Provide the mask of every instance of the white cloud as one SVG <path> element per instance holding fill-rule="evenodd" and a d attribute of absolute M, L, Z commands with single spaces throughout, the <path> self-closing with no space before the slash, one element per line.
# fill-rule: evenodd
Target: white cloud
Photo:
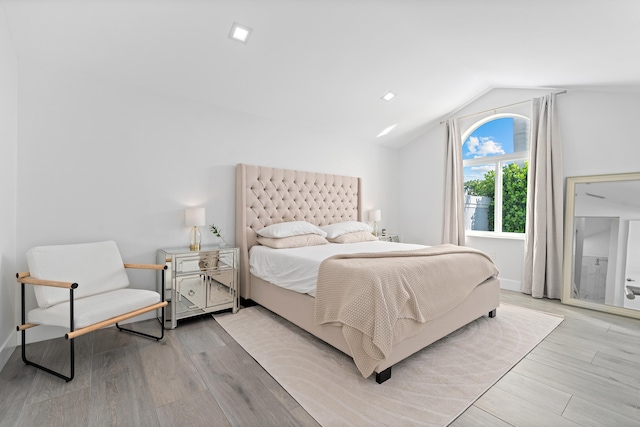
<path fill-rule="evenodd" d="M 502 147 L 500 143 L 495 141 L 490 137 L 480 137 L 480 138 L 471 136 L 466 143 L 468 152 L 474 155 L 475 158 L 489 156 L 493 155 L 506 154 Z"/>
<path fill-rule="evenodd" d="M 477 153 L 478 148 L 479 144 L 479 139 L 476 137 L 471 137 L 470 136 L 467 142 L 467 148 L 469 152 L 473 154 Z"/>
<path fill-rule="evenodd" d="M 471 168 L 474 172 L 478 172 L 483 174 L 487 172 L 495 169 L 494 165 L 483 165 L 479 166 L 471 167 Z"/>

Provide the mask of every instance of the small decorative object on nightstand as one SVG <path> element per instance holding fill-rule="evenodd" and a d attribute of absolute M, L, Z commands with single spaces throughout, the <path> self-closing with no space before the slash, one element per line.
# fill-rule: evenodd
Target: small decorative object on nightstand
<path fill-rule="evenodd" d="M 394 242 L 398 243 L 402 241 L 402 236 L 397 234 L 386 234 L 384 235 L 378 236 L 378 240 L 383 241 Z"/>
<path fill-rule="evenodd" d="M 222 246 L 226 245 L 226 243 L 223 236 L 222 235 L 222 230 L 214 224 L 210 224 L 210 230 L 212 234 L 218 238 L 220 243 L 218 243 Z"/>
<path fill-rule="evenodd" d="M 198 227 L 205 225 L 205 208 L 186 208 L 185 211 L 185 225 L 188 226 L 193 227 L 191 231 L 190 246 L 190 250 L 195 251 L 200 250 L 201 234 Z"/>
<path fill-rule="evenodd" d="M 166 299 L 169 303 L 165 310 L 165 329 L 176 329 L 178 320 L 202 314 L 215 312 L 230 309 L 235 314 L 239 308 L 239 299 L 238 284 L 239 248 L 225 245 L 215 245 L 213 246 L 202 246 L 198 252 L 187 248 L 161 249 L 157 251 L 157 263 L 166 265 L 167 269 L 159 273 L 157 284 L 161 286 L 162 280 L 161 274 L 165 274 Z"/>

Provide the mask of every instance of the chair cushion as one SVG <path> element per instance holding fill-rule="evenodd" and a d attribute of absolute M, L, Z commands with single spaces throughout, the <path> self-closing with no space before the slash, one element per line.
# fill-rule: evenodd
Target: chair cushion
<path fill-rule="evenodd" d="M 26 254 L 30 275 L 35 278 L 78 283 L 78 287 L 74 292 L 74 298 L 81 298 L 127 287 L 129 282 L 120 253 L 115 242 L 111 241 L 92 243 L 49 246 L 41 246 L 30 249 Z M 39 308 L 45 308 L 69 300 L 69 290 L 65 289 L 45 286 L 33 286 Z"/>
<path fill-rule="evenodd" d="M 74 328 L 78 329 L 157 303 L 161 301 L 160 295 L 155 291 L 136 289 L 120 289 L 79 299 L 74 299 Z M 63 302 L 47 308 L 36 308 L 28 312 L 27 319 L 29 323 L 45 324 L 69 328 L 69 302 Z"/>

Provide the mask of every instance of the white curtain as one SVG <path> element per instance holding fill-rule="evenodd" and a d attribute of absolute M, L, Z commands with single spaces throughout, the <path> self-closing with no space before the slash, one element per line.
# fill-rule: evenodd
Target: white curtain
<path fill-rule="evenodd" d="M 556 94 L 532 99 L 530 157 L 528 176 L 527 209 L 524 266 L 524 275 L 522 283 L 522 291 L 536 298 L 560 298 L 562 287 L 563 221 L 563 184 L 561 142 L 556 107 Z"/>
<path fill-rule="evenodd" d="M 450 119 L 446 121 L 445 128 L 446 159 L 445 168 L 444 220 L 443 231 L 443 243 L 450 243 L 461 246 L 465 246 L 464 213 L 464 184 L 462 160 L 462 144 L 459 126 L 457 119 Z"/>

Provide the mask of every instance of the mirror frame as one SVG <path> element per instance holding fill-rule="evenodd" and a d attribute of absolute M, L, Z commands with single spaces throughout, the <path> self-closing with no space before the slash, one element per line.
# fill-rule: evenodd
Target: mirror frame
<path fill-rule="evenodd" d="M 640 319 L 640 310 L 636 310 L 627 308 L 591 302 L 577 299 L 571 297 L 571 292 L 573 253 L 574 245 L 573 236 L 575 205 L 576 185 L 581 183 L 608 182 L 615 182 L 636 180 L 640 181 L 640 172 L 636 173 L 630 173 L 599 175 L 568 177 L 566 179 L 566 185 L 564 237 L 563 276 L 563 285 L 561 302 L 565 304 L 610 313 Z"/>

